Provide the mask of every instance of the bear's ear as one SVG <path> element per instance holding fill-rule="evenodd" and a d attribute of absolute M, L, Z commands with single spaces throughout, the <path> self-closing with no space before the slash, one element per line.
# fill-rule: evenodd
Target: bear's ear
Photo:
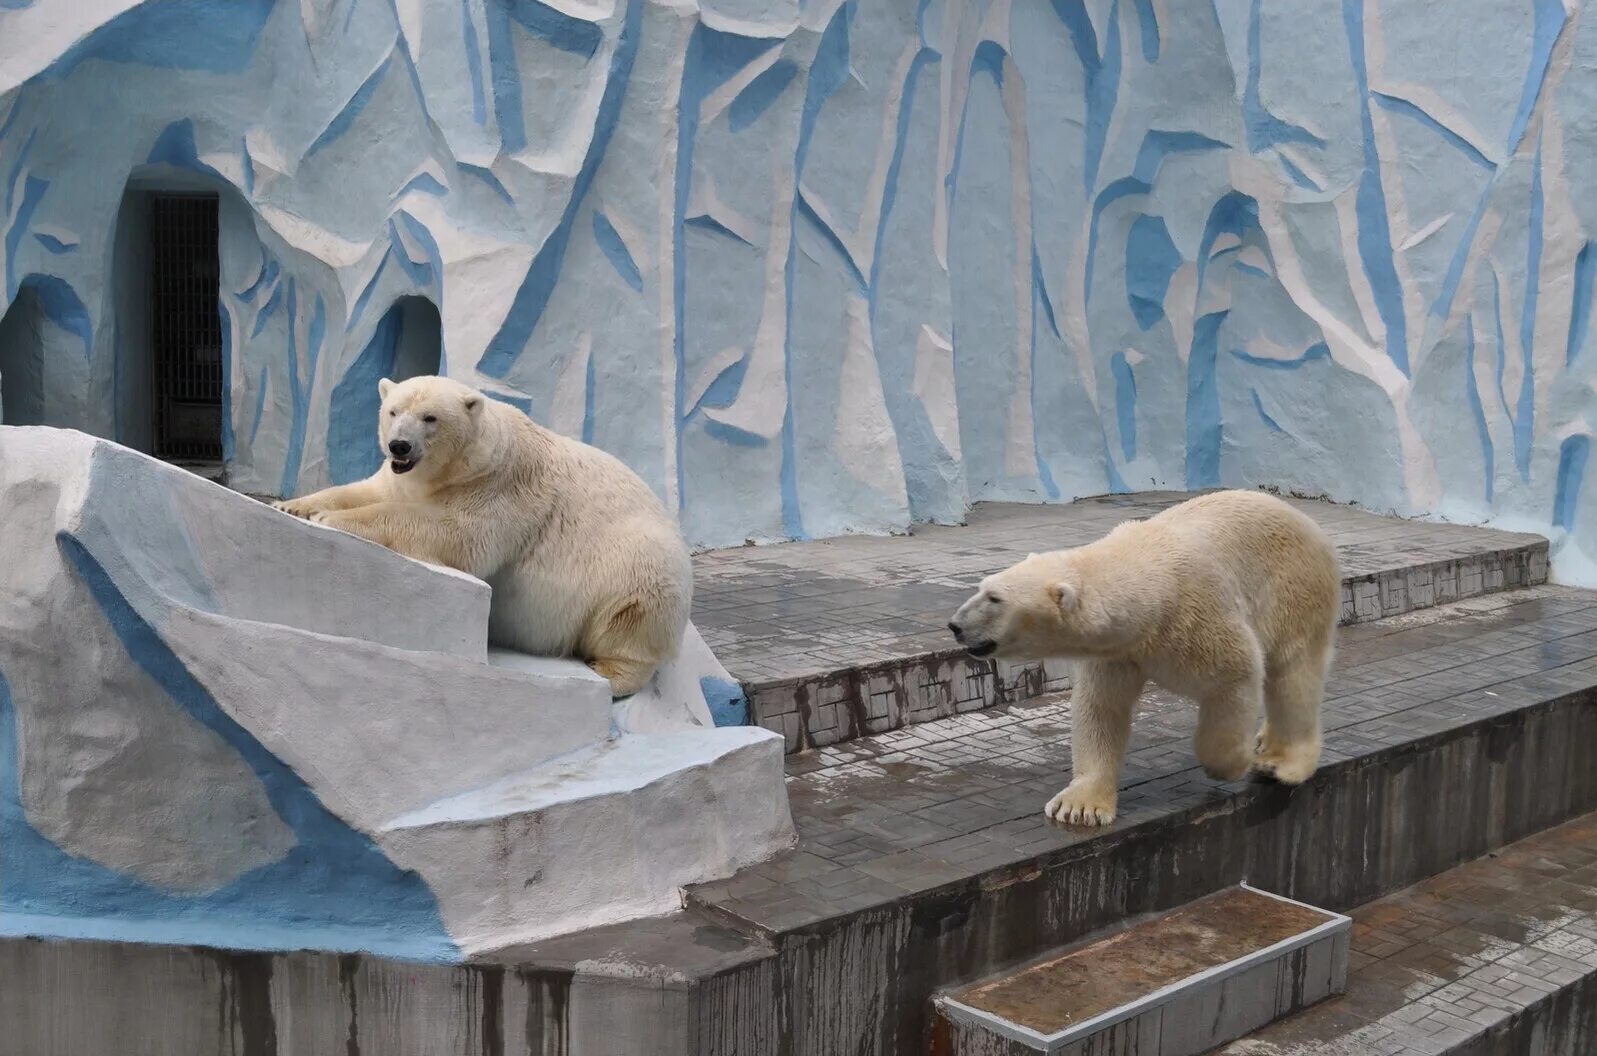
<path fill-rule="evenodd" d="M 482 398 L 480 394 L 476 393 L 472 393 L 464 398 L 464 404 L 465 408 L 469 414 L 475 414 L 480 410 L 482 403 Z"/>
<path fill-rule="evenodd" d="M 385 399 L 393 388 L 395 384 L 392 380 L 385 377 L 379 380 L 378 387 L 380 397 Z"/>
<path fill-rule="evenodd" d="M 1049 587 L 1049 592 L 1060 610 L 1067 613 L 1075 609 L 1079 601 L 1079 593 L 1076 587 L 1068 582 L 1060 581 Z"/>

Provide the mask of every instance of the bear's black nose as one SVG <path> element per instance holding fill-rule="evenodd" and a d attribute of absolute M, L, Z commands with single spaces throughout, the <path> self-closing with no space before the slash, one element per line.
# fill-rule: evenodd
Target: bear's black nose
<path fill-rule="evenodd" d="M 412 445 L 408 441 L 395 439 L 389 442 L 388 447 L 391 454 L 397 458 L 406 458 L 410 453 Z"/>
<path fill-rule="evenodd" d="M 950 631 L 956 638 L 960 636 L 961 630 L 958 624 L 954 621 L 950 621 L 947 626 Z"/>

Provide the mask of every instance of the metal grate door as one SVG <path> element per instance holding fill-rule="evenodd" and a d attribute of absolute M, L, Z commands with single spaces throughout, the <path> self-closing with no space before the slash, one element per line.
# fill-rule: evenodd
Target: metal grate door
<path fill-rule="evenodd" d="M 154 455 L 167 460 L 206 462 L 222 460 L 221 431 L 223 407 L 222 335 L 219 310 L 218 199 L 215 195 L 179 195 L 153 194 L 150 221 L 150 297 L 154 422 Z"/>

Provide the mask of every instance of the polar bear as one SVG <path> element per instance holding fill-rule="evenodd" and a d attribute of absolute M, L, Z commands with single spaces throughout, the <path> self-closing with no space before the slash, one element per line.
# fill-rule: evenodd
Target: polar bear
<path fill-rule="evenodd" d="M 649 487 L 621 461 L 603 451 L 544 429 L 518 410 L 453 380 L 428 375 L 400 382 L 380 380 L 379 444 L 387 460 L 371 478 L 275 504 L 285 512 L 370 539 L 411 557 L 452 567 L 491 584 L 490 637 L 495 644 L 539 655 L 579 656 L 610 682 L 614 696 L 625 697 L 644 687 L 660 663 L 676 654 L 691 610 L 692 574 L 690 555 L 676 524 Z"/>
<path fill-rule="evenodd" d="M 985 579 L 948 624 L 957 642 L 973 655 L 1025 659 L 1064 657 L 1073 660 L 1073 780 L 1044 807 L 1050 819 L 1089 826 L 1110 824 L 1116 813 L 1118 782 L 1135 703 L 1147 679 L 1199 704 L 1194 754 L 1212 778 L 1235 781 L 1249 771 L 1291 786 L 1307 780 L 1317 768 L 1321 749 L 1320 706 L 1339 616 L 1341 580 L 1334 548 L 1312 519 L 1277 498 L 1259 492 L 1224 491 L 1189 499 L 1147 520 L 1122 524 L 1094 544 L 1036 555 Z M 1262 704 L 1264 726 L 1254 734 Z"/>

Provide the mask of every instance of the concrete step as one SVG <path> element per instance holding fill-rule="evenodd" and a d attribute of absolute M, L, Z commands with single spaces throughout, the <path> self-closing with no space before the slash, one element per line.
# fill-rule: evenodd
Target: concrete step
<path fill-rule="evenodd" d="M 1539 1056 L 1589 1056 L 1597 1051 L 1597 814 L 1590 814 L 1428 879 L 1411 888 L 1352 910 L 1351 967 L 1344 993 L 1298 1015 L 1284 1019 L 1220 1050 L 1223 1056 L 1472 1056 L 1479 1054 L 1535 1054 Z"/>
<path fill-rule="evenodd" d="M 1196 1056 L 1345 990 L 1350 919 L 1239 884 L 1167 913 L 1082 942 L 1041 962 L 938 997 L 935 1051 L 948 1056 L 1024 1056 L 1035 1053 L 1069 1056 L 1121 1052 L 1145 1056 Z"/>
<path fill-rule="evenodd" d="M 666 913 L 680 907 L 680 887 L 733 872 L 793 846 L 793 832 L 787 804 L 780 797 L 750 793 L 770 787 L 782 760 L 779 740 L 758 727 L 712 728 L 616 737 L 443 799 L 388 821 L 377 835 L 397 864 L 429 876 L 449 876 L 454 869 L 466 870 L 488 896 L 459 909 L 448 921 L 459 946 L 472 953 L 594 926 L 604 921 Z"/>
<path fill-rule="evenodd" d="M 859 536 L 706 552 L 696 557 L 694 620 L 722 663 L 744 685 L 754 722 L 783 734 L 789 751 L 820 747 L 1069 688 L 1066 664 L 1014 664 L 971 658 L 954 649 L 945 622 L 981 578 L 1034 552 L 1092 542 L 1123 521 L 1145 518 L 1190 496 L 1179 493 L 1152 492 L 1090 499 L 1063 505 L 980 504 L 963 527 L 922 526 L 906 537 Z M 1337 545 L 1344 570 L 1343 622 L 1361 623 L 1546 581 L 1548 542 L 1540 537 L 1465 526 L 1417 523 L 1318 501 L 1290 500 L 1316 519 Z"/>
<path fill-rule="evenodd" d="M 1191 759 L 1192 707 L 1157 696 L 1144 701 L 1123 783 L 1122 814 L 1108 831 L 1064 829 L 1042 818 L 1041 805 L 1068 777 L 1068 701 L 1055 695 L 916 726 L 788 758 L 788 785 L 800 842 L 795 852 L 722 883 L 690 888 L 682 911 L 496 951 L 467 966 L 416 969 L 378 958 L 294 954 L 269 957 L 171 947 L 0 940 L 0 978 L 53 980 L 44 1001 L 27 987 L 0 989 L 0 1026 L 22 1051 L 83 1054 L 135 1049 L 127 1024 L 137 1020 L 141 1051 L 269 1051 L 323 1051 L 353 1036 L 364 1051 L 651 1056 L 924 1056 L 932 1042 L 931 998 L 946 988 L 1009 970 L 1136 916 L 1161 913 L 1241 882 L 1341 913 L 1597 809 L 1597 593 L 1541 586 L 1344 629 L 1327 705 L 1325 766 L 1302 788 L 1208 782 Z M 151 1032 L 179 1039 L 166 1047 L 143 1040 Z M 391 1039 L 422 1037 L 413 1049 Z M 153 990 L 137 980 L 169 980 Z"/>

